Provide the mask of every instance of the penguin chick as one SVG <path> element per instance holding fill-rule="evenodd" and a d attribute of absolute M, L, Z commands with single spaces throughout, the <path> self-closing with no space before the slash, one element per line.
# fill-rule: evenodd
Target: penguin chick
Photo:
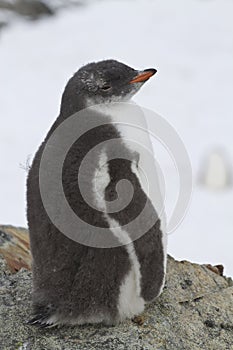
<path fill-rule="evenodd" d="M 153 69 L 138 71 L 113 59 L 88 64 L 77 71 L 68 83 L 63 93 L 60 114 L 52 126 L 36 154 L 29 172 L 27 183 L 27 211 L 32 257 L 33 285 L 33 318 L 29 323 L 43 327 L 64 324 L 102 323 L 108 325 L 113 325 L 139 314 L 144 310 L 145 303 L 153 301 L 161 292 L 164 285 L 166 265 L 166 236 L 160 214 L 156 208 L 160 196 L 156 195 L 149 199 L 139 168 L 144 166 L 144 156 L 139 149 L 128 142 L 128 138 L 138 139 L 138 132 L 123 128 L 121 124 L 121 115 L 132 123 L 136 117 L 128 114 L 127 103 L 119 107 L 113 103 L 129 101 L 145 82 L 157 72 Z M 43 154 L 51 136 L 71 116 L 79 117 L 79 112 L 87 108 L 87 122 L 89 117 L 102 122 L 101 126 L 93 127 L 72 143 L 64 161 L 62 172 L 62 183 L 65 197 L 71 209 L 82 221 L 95 228 L 105 228 L 106 237 L 118 243 L 109 248 L 80 243 L 79 235 L 88 236 L 88 232 L 76 226 L 74 234 L 78 237 L 72 239 L 61 231 L 47 213 L 42 198 L 40 188 L 40 167 Z M 51 200 L 56 195 L 48 185 L 48 195 L 57 216 L 61 222 L 66 220 L 60 202 Z M 82 178 L 78 178 L 82 161 L 90 150 L 94 150 L 88 170 Z M 120 195 L 127 202 L 129 195 L 122 180 L 127 180 L 133 188 L 132 196 L 126 206 L 122 208 L 117 185 L 122 184 Z M 51 179 L 52 158 L 46 167 L 48 184 Z M 80 181 L 84 183 L 89 203 L 83 197 L 80 187 Z M 120 208 L 117 212 L 109 210 L 109 206 L 116 200 Z M 138 219 L 136 229 L 124 229 L 134 219 Z M 108 146 L 108 140 L 117 140 L 116 147 Z M 160 193 L 157 181 L 150 185 Z M 151 223 L 149 229 L 144 233 L 145 223 Z M 151 147 L 148 135 L 144 142 Z M 138 218 L 145 207 L 143 219 Z M 61 141 L 64 134 L 60 134 Z M 97 145 L 101 146 L 95 151 Z M 138 235 L 134 236 L 136 230 Z"/>

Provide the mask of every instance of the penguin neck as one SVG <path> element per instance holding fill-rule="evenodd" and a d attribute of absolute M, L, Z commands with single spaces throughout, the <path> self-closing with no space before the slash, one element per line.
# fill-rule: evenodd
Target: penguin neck
<path fill-rule="evenodd" d="M 86 101 L 86 108 L 89 108 L 109 118 L 110 118 L 111 122 L 116 123 L 121 122 L 119 123 L 126 122 L 127 122 L 127 120 L 130 116 L 130 106 L 135 105 L 136 107 L 136 103 L 130 99 L 128 100 L 122 100 L 122 99 L 118 101 L 110 102 L 95 104 L 92 100 L 88 99 Z"/>
<path fill-rule="evenodd" d="M 127 102 L 118 102 L 102 104 L 92 105 L 90 100 L 87 107 L 105 117 L 109 122 L 113 124 L 122 139 L 123 143 L 132 151 L 140 154 L 141 150 L 140 142 L 144 145 L 150 144 L 147 123 L 146 118 L 144 114 L 143 109 L 132 100 L 128 100 Z"/>

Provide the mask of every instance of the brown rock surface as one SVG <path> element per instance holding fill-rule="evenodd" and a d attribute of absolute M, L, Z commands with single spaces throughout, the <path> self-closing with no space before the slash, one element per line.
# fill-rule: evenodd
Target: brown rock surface
<path fill-rule="evenodd" d="M 29 246 L 29 238 L 27 229 L 12 227 L 14 226 L 0 226 L 0 254 L 4 257 L 11 272 L 16 272 L 23 268 L 30 269 L 31 261 L 30 251 Z"/>

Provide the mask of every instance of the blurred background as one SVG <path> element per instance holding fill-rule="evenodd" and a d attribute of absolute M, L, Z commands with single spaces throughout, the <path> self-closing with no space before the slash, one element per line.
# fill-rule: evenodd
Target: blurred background
<path fill-rule="evenodd" d="M 126 0 L 122 1 L 104 0 L 53 0 L 0 0 L 0 92 L 1 140 L 0 157 L 1 161 L 0 182 L 0 223 L 27 227 L 25 193 L 26 187 L 27 165 L 58 114 L 61 96 L 68 78 L 81 66 L 89 62 L 110 58 L 114 58 L 139 69 L 154 67 L 158 69 L 157 75 L 146 84 L 134 100 L 141 105 L 151 109 L 165 118 L 174 128 L 184 143 L 192 163 L 193 175 L 193 193 L 190 205 L 182 223 L 169 237 L 168 252 L 178 259 L 203 263 L 224 264 L 226 274 L 233 276 L 233 90 L 233 0 Z M 166 183 L 166 208 L 169 218 L 174 207 L 179 189 L 176 170 L 170 157 L 160 152 L 159 161 Z"/>

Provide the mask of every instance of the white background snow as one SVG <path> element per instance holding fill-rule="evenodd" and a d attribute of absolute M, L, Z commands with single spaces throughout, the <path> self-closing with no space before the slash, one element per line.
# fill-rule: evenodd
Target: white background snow
<path fill-rule="evenodd" d="M 0 224 L 26 225 L 25 206 L 25 186 L 26 172 L 20 168 L 20 163 L 25 165 L 28 155 L 33 155 L 58 113 L 61 95 L 68 78 L 83 64 L 107 58 L 115 58 L 136 68 L 156 67 L 159 73 L 145 85 L 135 98 L 136 102 L 159 113 L 175 128 L 186 146 L 192 164 L 194 186 L 192 200 L 187 214 L 182 224 L 169 237 L 169 253 L 180 260 L 188 259 L 196 262 L 217 264 L 222 262 L 228 275 L 233 275 L 233 191 L 230 186 L 224 190 L 214 191 L 198 184 L 198 176 L 203 160 L 207 154 L 217 147 L 222 147 L 227 155 L 231 166 L 233 157 L 233 20 L 233 0 L 188 0 L 127 1 L 106 1 L 94 2 L 88 6 L 62 11 L 55 17 L 42 20 L 36 23 L 18 22 L 0 33 L 0 104 L 1 126 Z M 161 167 L 165 175 L 167 186 L 167 205 L 169 214 L 174 205 L 178 182 L 176 171 L 166 156 L 161 162 Z"/>

